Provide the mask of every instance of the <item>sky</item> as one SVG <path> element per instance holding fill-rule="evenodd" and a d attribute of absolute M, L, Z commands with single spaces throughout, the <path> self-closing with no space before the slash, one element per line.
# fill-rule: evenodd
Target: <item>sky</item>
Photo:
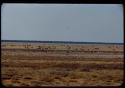
<path fill-rule="evenodd" d="M 29 40 L 50 41 L 62 41 L 91 42 L 100 42 L 119 43 L 123 43 L 123 8 L 121 4 L 15 4 L 8 4 L 4 3 L 3 5 L 2 3 L 1 14 L 1 39 L 4 40 Z"/>

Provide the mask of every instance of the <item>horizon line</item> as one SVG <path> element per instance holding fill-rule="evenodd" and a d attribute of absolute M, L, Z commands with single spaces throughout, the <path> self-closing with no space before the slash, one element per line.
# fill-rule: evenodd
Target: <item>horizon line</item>
<path fill-rule="evenodd" d="M 75 41 L 55 41 L 45 40 L 47 41 L 43 40 L 44 41 L 40 40 L 1 40 L 1 42 L 33 42 L 46 43 L 64 43 L 77 44 L 123 44 L 125 43 L 121 43 L 107 42 L 89 42 Z"/>

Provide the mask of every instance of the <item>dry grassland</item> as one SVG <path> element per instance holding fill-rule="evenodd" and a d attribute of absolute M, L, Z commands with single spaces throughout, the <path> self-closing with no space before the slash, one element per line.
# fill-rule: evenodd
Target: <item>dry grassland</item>
<path fill-rule="evenodd" d="M 72 56 L 63 56 L 57 55 L 49 56 L 49 54 L 37 55 L 33 56 L 29 51 L 24 51 L 26 52 L 24 53 L 28 55 L 21 55 L 18 51 L 18 50 L 11 51 L 7 50 L 2 50 L 1 69 L 2 84 L 5 86 L 16 86 L 23 87 L 49 86 L 120 86 L 123 82 L 123 63 L 124 65 L 123 58 L 123 53 L 118 54 L 118 55 L 122 55 L 122 57 L 110 58 L 98 58 L 100 57 L 94 58 L 91 57 L 91 58 Z M 10 53 L 18 53 L 20 54 L 16 55 L 7 54 L 5 53 Z M 34 54 L 36 53 L 38 52 L 34 52 Z M 110 55 L 114 55 L 113 53 Z M 45 51 L 40 51 L 43 52 Z M 54 52 L 57 53 L 59 52 Z"/>

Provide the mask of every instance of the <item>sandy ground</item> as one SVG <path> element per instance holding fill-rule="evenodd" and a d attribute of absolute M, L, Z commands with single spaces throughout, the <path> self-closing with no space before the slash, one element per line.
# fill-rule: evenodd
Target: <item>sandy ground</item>
<path fill-rule="evenodd" d="M 68 49 L 67 49 L 67 45 L 61 45 L 59 46 L 63 46 L 62 50 L 65 48 L 66 50 L 64 51 L 58 51 L 62 48 L 55 48 L 55 52 L 49 51 L 48 52 L 40 50 L 38 52 L 36 49 L 32 50 L 27 49 L 27 48 L 24 50 L 20 50 L 19 46 L 17 44 L 18 49 L 16 49 L 14 45 L 11 49 L 7 47 L 2 47 L 1 69 L 2 75 L 1 73 L 2 80 L 2 84 L 5 86 L 14 86 L 25 87 L 30 86 L 28 87 L 47 86 L 120 86 L 123 82 L 123 63 L 124 65 L 123 58 L 123 46 L 106 46 L 91 46 L 85 48 L 91 50 L 90 52 L 84 52 L 84 50 L 79 52 L 75 49 L 84 49 L 85 46 L 80 45 L 79 48 L 77 45 L 73 46 L 69 46 L 72 48 L 73 52 L 66 52 L 70 50 Z M 95 50 L 95 47 L 98 48 L 100 52 L 91 52 Z M 102 52 L 108 49 L 106 52 Z M 46 47 L 44 45 L 40 45 L 42 46 Z M 112 52 L 107 52 L 108 50 Z M 50 45 L 52 49 L 52 47 L 50 44 L 49 47 Z M 54 45 L 52 46 L 57 46 L 55 45 Z"/>

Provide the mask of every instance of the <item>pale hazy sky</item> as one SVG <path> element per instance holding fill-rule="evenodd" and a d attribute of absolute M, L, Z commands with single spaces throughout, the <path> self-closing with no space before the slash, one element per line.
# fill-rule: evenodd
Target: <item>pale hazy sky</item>
<path fill-rule="evenodd" d="M 118 4 L 3 4 L 1 10 L 1 19 L 2 17 L 1 24 L 2 28 L 1 29 L 2 39 L 11 40 L 37 40 L 62 41 L 72 41 L 93 42 L 110 42 L 123 43 L 123 10 L 122 5 Z"/>

